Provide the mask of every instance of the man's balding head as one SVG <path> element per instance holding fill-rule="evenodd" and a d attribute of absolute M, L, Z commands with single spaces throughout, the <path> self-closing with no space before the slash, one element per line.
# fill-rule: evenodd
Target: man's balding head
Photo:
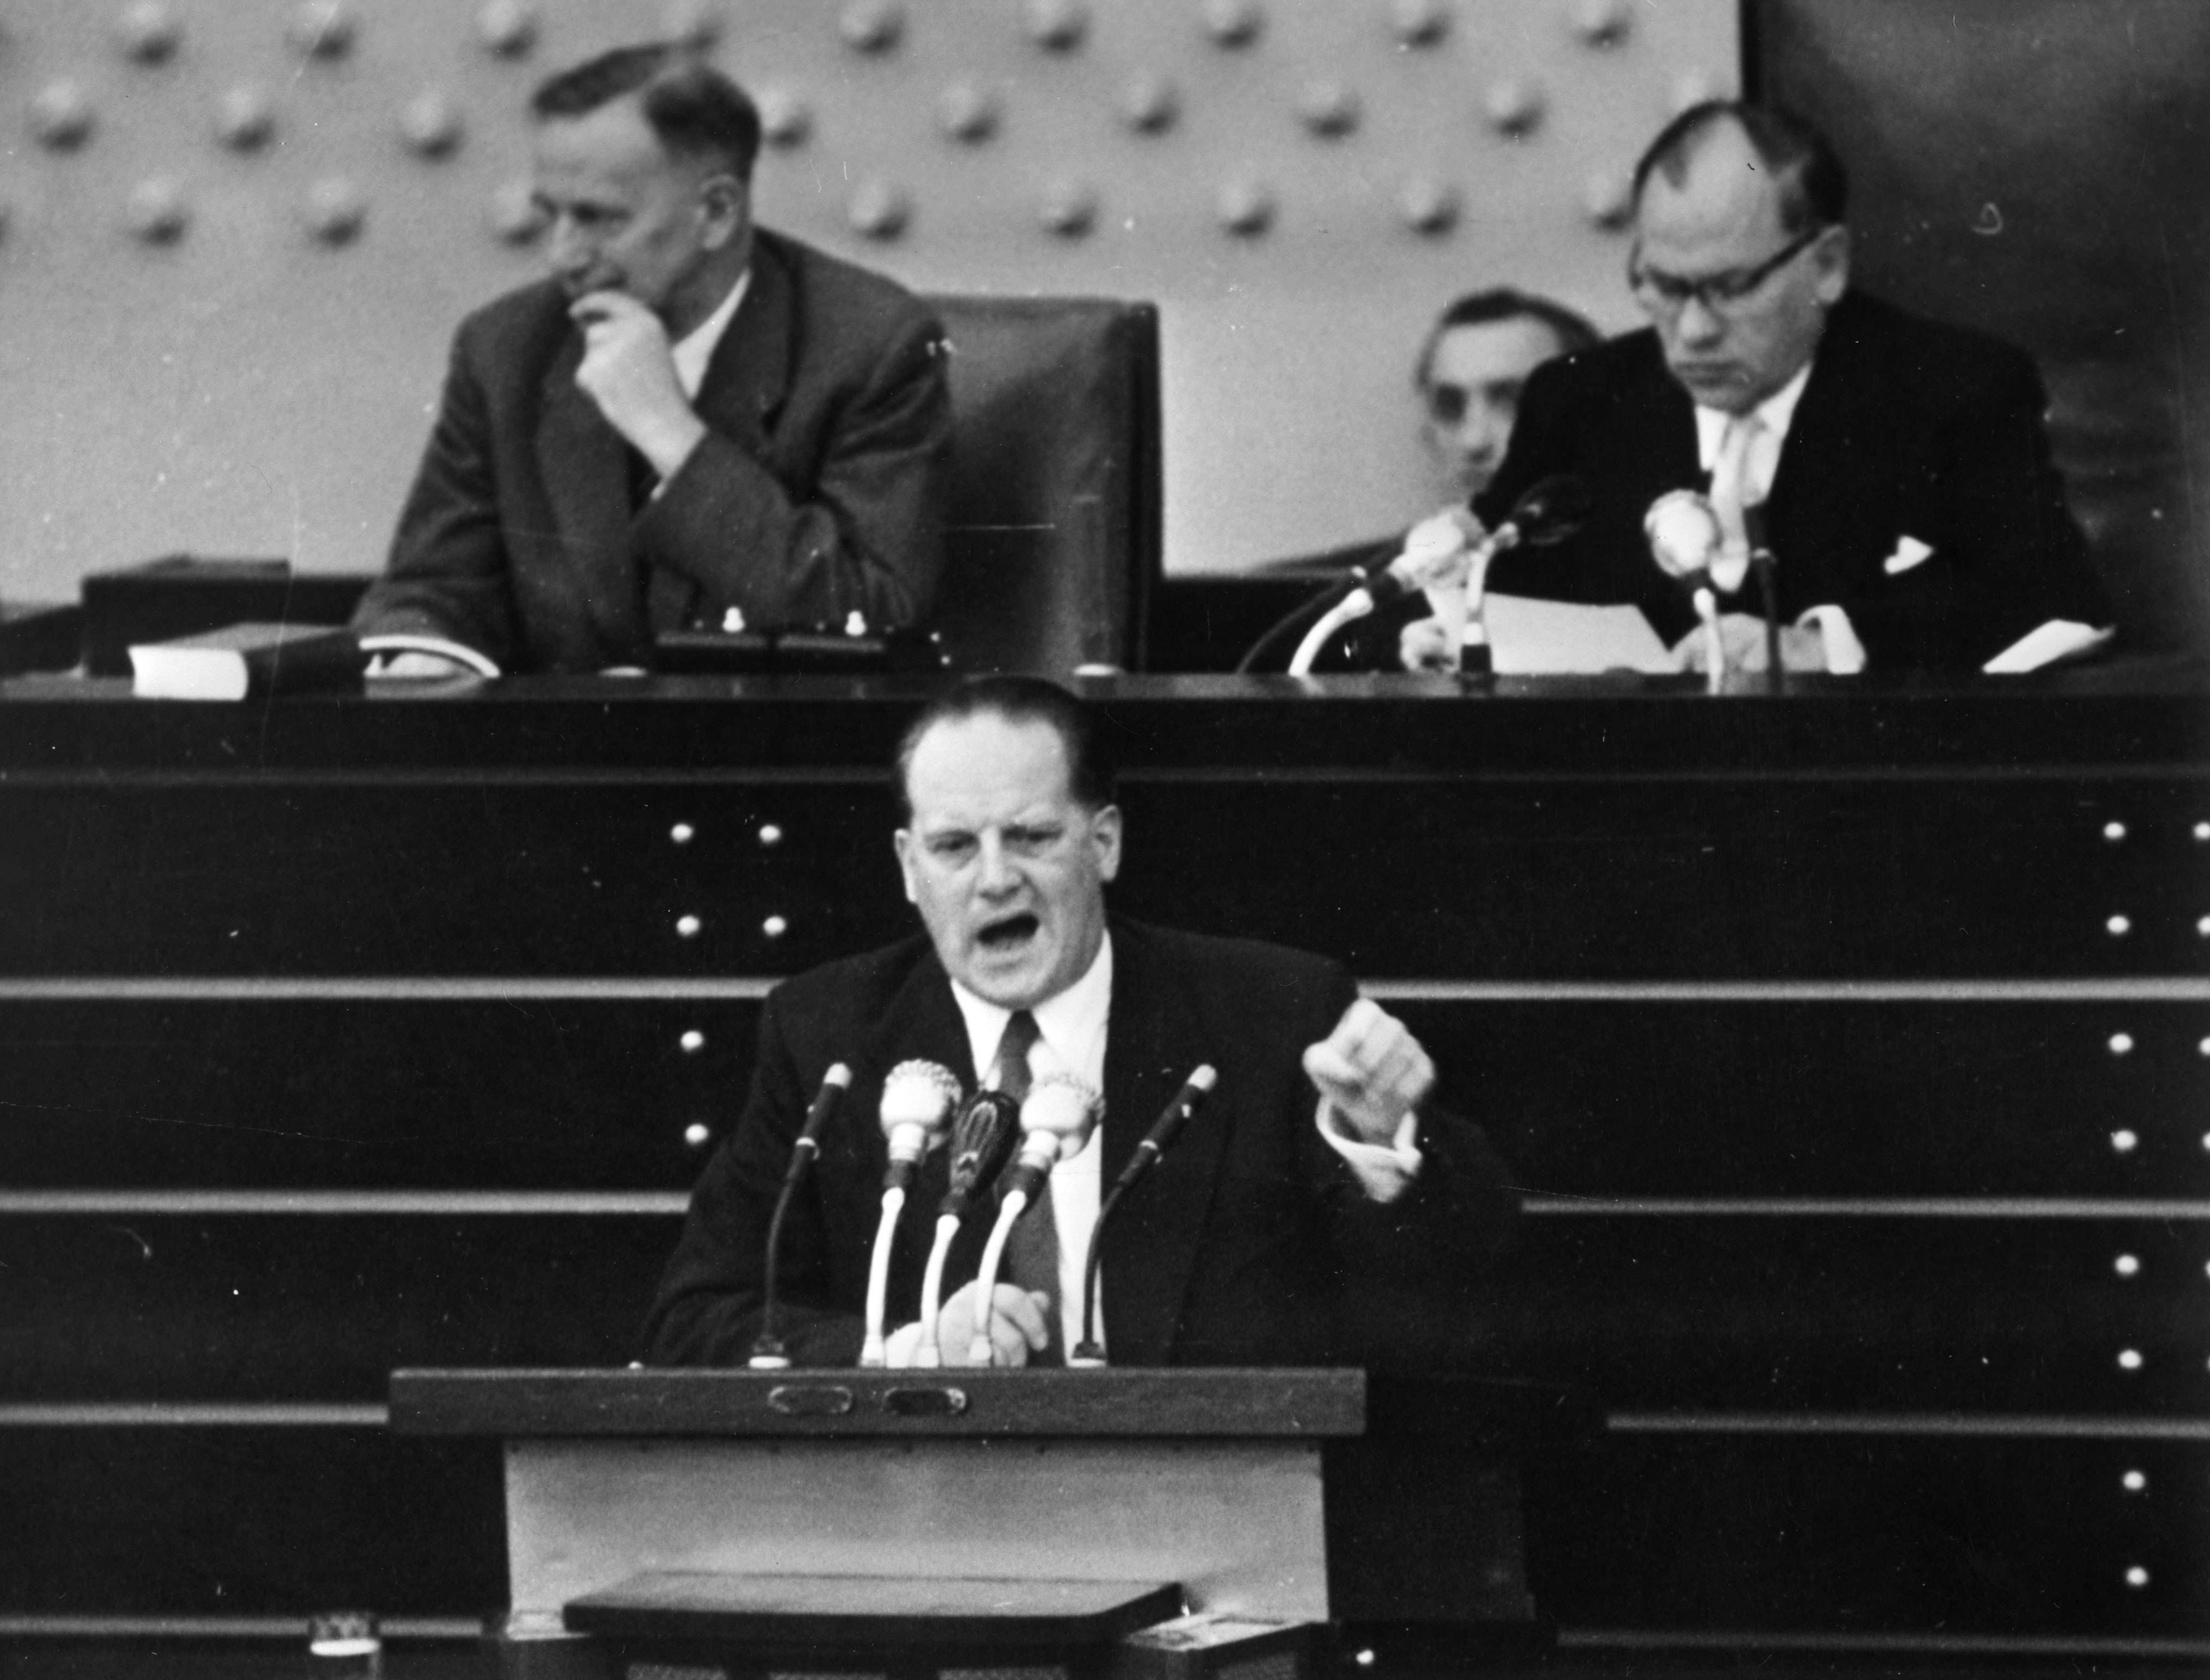
<path fill-rule="evenodd" d="M 1638 301 L 1654 323 L 1672 374 L 1698 405 L 1744 414 L 1781 390 L 1809 363 L 1823 332 L 1827 312 L 1847 288 L 1850 244 L 1839 219 L 1846 202 L 1846 177 L 1823 137 L 1800 119 L 1747 106 L 1714 103 L 1692 108 L 1662 132 L 1637 167 L 1632 284 Z"/>

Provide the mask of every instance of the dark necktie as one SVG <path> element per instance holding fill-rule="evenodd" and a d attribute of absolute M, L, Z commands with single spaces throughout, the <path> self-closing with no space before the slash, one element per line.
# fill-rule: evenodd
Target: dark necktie
<path fill-rule="evenodd" d="M 1023 1290 L 1042 1293 L 1048 1298 L 1045 1314 L 1052 1335 L 1046 1351 L 1030 1363 L 1060 1363 L 1059 1243 L 1048 1179 L 1009 1233 L 1004 1257 L 1004 1280 Z M 1002 1036 L 994 1067 L 999 1088 L 1017 1101 L 1024 1099 L 1033 1081 L 1029 1056 L 1040 1035 L 1032 1013 L 1023 1009 L 1012 1013 Z"/>

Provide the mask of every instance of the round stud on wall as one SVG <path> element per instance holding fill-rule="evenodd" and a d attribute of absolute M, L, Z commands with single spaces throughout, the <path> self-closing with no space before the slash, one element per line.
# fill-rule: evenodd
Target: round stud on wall
<path fill-rule="evenodd" d="M 1180 101 L 1178 88 L 1170 77 L 1154 72 L 1138 71 L 1123 84 L 1116 104 L 1122 121 L 1132 132 L 1157 136 L 1171 128 L 1179 116 Z"/>
<path fill-rule="evenodd" d="M 1431 46 L 1440 41 L 1447 32 L 1451 15 L 1444 0 L 1393 0 L 1390 9 L 1392 33 L 1401 47 L 1419 48 Z"/>
<path fill-rule="evenodd" d="M 1216 45 L 1227 49 L 1240 49 L 1253 45 L 1264 30 L 1266 14 L 1258 0 L 1205 0 L 1200 11 L 1204 31 Z"/>
<path fill-rule="evenodd" d="M 1088 9 L 1083 0 L 1025 0 L 1022 11 L 1023 32 L 1033 45 L 1050 51 L 1069 51 L 1080 45 L 1087 33 L 1090 21 Z"/>
<path fill-rule="evenodd" d="M 1223 184 L 1216 196 L 1216 217 L 1223 230 L 1239 238 L 1257 238 L 1271 229 L 1278 209 L 1273 191 L 1263 182 L 1249 178 L 1237 178 Z"/>
<path fill-rule="evenodd" d="M 307 0 L 294 9 L 287 30 L 287 39 L 295 51 L 309 57 L 335 59 L 347 56 L 354 44 L 359 25 L 350 8 L 341 0 Z"/>
<path fill-rule="evenodd" d="M 1296 107 L 1299 119 L 1307 132 L 1318 138 L 1334 139 L 1348 135 L 1356 128 L 1362 113 L 1358 94 L 1349 86 L 1331 79 L 1318 79 L 1307 84 L 1299 96 Z"/>
<path fill-rule="evenodd" d="M 183 39 L 183 25 L 170 6 L 160 0 L 138 0 L 124 9 L 116 21 L 116 39 L 124 55 L 136 63 L 149 65 L 162 63 L 173 56 Z"/>
<path fill-rule="evenodd" d="M 29 121 L 32 133 L 39 144 L 51 150 L 63 151 L 75 149 L 89 137 L 96 119 L 91 101 L 78 83 L 64 79 L 48 83 L 32 100 L 29 108 Z"/>
<path fill-rule="evenodd" d="M 813 122 L 812 108 L 804 96 L 785 84 L 771 84 L 761 88 L 754 97 L 761 118 L 763 141 L 770 146 L 782 150 L 800 146 L 811 136 Z"/>
<path fill-rule="evenodd" d="M 1574 0 L 1571 12 L 1571 24 L 1575 33 L 1586 44 L 1594 47 L 1611 47 L 1624 40 L 1631 27 L 1632 13 L 1628 0 Z"/>
<path fill-rule="evenodd" d="M 848 204 L 848 221 L 853 230 L 866 239 L 883 241 L 897 239 L 905 230 L 911 218 L 911 202 L 903 190 L 893 183 L 878 178 L 862 181 L 853 190 Z"/>
<path fill-rule="evenodd" d="M 1626 228 L 1633 215 L 1632 176 L 1621 172 L 1599 168 L 1585 178 L 1581 192 L 1581 208 L 1589 222 L 1603 230 L 1615 232 Z"/>
<path fill-rule="evenodd" d="M 996 131 L 1002 118 L 1001 103 L 993 91 L 963 79 L 946 86 L 937 102 L 937 124 L 945 137 L 963 143 L 975 144 L 989 139 Z"/>
<path fill-rule="evenodd" d="M 1416 175 L 1402 184 L 1397 196 L 1398 213 L 1404 227 L 1416 233 L 1429 236 L 1445 233 L 1456 225 L 1462 204 L 1455 186 L 1431 176 Z"/>
<path fill-rule="evenodd" d="M 903 35 L 905 21 L 903 10 L 896 0 L 849 0 L 839 15 L 838 33 L 847 46 L 856 51 L 873 53 L 886 52 L 896 46 Z"/>
<path fill-rule="evenodd" d="M 251 84 L 242 84 L 227 90 L 217 106 L 214 131 L 219 142 L 238 152 L 253 152 L 266 145 L 274 135 L 275 124 L 275 104 L 264 89 Z"/>
<path fill-rule="evenodd" d="M 362 232 L 368 210 L 365 196 L 353 182 L 344 177 L 332 176 L 317 180 L 310 186 L 301 212 L 307 231 L 318 243 L 333 247 L 351 244 Z"/>
<path fill-rule="evenodd" d="M 726 22 L 721 7 L 712 0 L 669 0 L 663 11 L 662 39 L 697 52 L 709 51 L 722 39 Z"/>
<path fill-rule="evenodd" d="M 1532 132 L 1540 124 L 1546 107 L 1546 96 L 1540 84 L 1523 76 L 1501 79 L 1490 85 L 1482 96 L 1482 113 L 1492 130 L 1508 137 L 1520 138 Z"/>
<path fill-rule="evenodd" d="M 535 7 L 526 0 L 487 0 L 477 14 L 476 37 L 487 51 L 502 57 L 520 57 L 528 53 L 536 43 L 540 24 Z"/>
<path fill-rule="evenodd" d="M 449 157 L 460 145 L 464 125 L 457 106 L 441 90 L 426 90 L 409 102 L 402 114 L 399 131 L 404 146 L 416 155 L 430 160 Z"/>
<path fill-rule="evenodd" d="M 495 237 L 509 245 L 524 246 L 536 239 L 544 230 L 544 216 L 534 196 L 532 183 L 525 178 L 509 181 L 494 190 L 486 211 L 487 222 Z"/>
<path fill-rule="evenodd" d="M 168 245 L 181 238 L 189 223 L 190 214 L 182 187 L 173 178 L 155 176 L 140 182 L 129 194 L 124 205 L 124 224 L 133 236 L 148 245 Z"/>
<path fill-rule="evenodd" d="M 1047 187 L 1039 210 L 1039 221 L 1045 230 L 1063 239 L 1078 239 L 1087 235 L 1095 226 L 1100 208 L 1096 190 L 1086 183 L 1067 178 L 1052 181 Z"/>

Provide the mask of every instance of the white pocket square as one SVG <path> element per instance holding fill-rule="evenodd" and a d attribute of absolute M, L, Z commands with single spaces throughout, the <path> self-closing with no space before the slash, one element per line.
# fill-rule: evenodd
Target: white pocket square
<path fill-rule="evenodd" d="M 1890 576 L 1899 575 L 1921 565 L 1931 556 L 1934 551 L 1931 547 L 1911 536 L 1904 535 L 1899 538 L 1895 551 L 1883 561 L 1883 571 Z"/>

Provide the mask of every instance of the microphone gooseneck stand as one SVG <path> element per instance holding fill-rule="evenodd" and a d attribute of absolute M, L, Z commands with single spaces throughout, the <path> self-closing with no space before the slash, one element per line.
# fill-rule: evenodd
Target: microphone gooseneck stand
<path fill-rule="evenodd" d="M 796 1189 L 819 1150 L 819 1134 L 828 1117 L 852 1079 L 851 1069 L 839 1061 L 830 1067 L 809 1109 L 789 1161 L 770 1219 L 764 1272 L 761 1328 L 746 1363 L 752 1369 L 784 1369 L 791 1363 L 786 1348 L 776 1333 L 779 1259 L 782 1228 Z"/>
<path fill-rule="evenodd" d="M 1217 1073 L 1209 1063 L 1195 1068 L 1138 1145 L 1102 1203 L 1092 1228 L 1083 1270 L 1082 1338 L 1066 1357 L 1069 1368 L 1095 1369 L 1107 1364 L 1105 1351 L 1097 1337 L 1096 1299 L 1103 1231 L 1111 1215 L 1126 1193 L 1150 1170 L 1217 1084 Z"/>
<path fill-rule="evenodd" d="M 921 1159 L 942 1141 L 945 1122 L 964 1095 L 957 1078 L 939 1064 L 918 1060 L 899 1063 L 885 1080 L 879 1119 L 888 1139 L 889 1164 L 885 1174 L 881 1214 L 870 1257 L 863 1344 L 859 1363 L 863 1369 L 879 1369 L 886 1365 L 885 1319 L 888 1271 L 898 1223 Z"/>

